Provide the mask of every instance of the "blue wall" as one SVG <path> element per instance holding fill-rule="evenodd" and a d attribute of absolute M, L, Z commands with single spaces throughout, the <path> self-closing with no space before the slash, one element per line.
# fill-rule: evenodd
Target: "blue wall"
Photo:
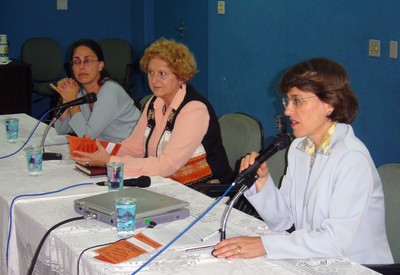
<path fill-rule="evenodd" d="M 154 36 L 156 39 L 162 36 L 174 39 L 180 42 L 185 43 L 194 54 L 196 58 L 197 66 L 197 73 L 193 79 L 190 82 L 196 89 L 200 93 L 207 98 L 208 94 L 208 16 L 207 18 L 208 8 L 207 1 L 189 0 L 173 0 L 174 7 L 180 7 L 175 9 L 170 8 L 171 4 L 171 0 L 157 0 L 154 2 L 155 14 L 154 27 L 155 31 Z M 183 23 L 183 31 L 182 36 L 178 29 L 181 25 Z"/>
<path fill-rule="evenodd" d="M 219 114 L 238 111 L 252 114 L 262 120 L 267 136 L 275 136 L 275 115 L 284 113 L 276 87 L 282 74 L 289 66 L 306 59 L 319 56 L 333 59 L 343 64 L 348 71 L 352 86 L 359 98 L 360 112 L 353 126 L 357 135 L 368 147 L 377 165 L 387 162 L 400 162 L 400 90 L 400 60 L 388 58 L 390 40 L 400 40 L 400 0 L 350 0 L 317 1 L 309 0 L 300 1 L 292 0 L 279 1 L 261 0 L 228 0 L 226 4 L 226 15 L 217 15 L 216 1 L 209 1 L 209 97 Z M 381 40 L 381 58 L 368 57 L 368 42 L 371 38 Z"/>
<path fill-rule="evenodd" d="M 313 57 L 321 56 L 333 59 L 343 64 L 349 72 L 352 85 L 358 96 L 360 104 L 360 112 L 353 126 L 357 134 L 367 145 L 377 165 L 388 162 L 400 162 L 400 146 L 398 139 L 400 132 L 400 78 L 399 59 L 389 59 L 389 40 L 400 41 L 400 0 L 331 0 L 319 1 L 305 0 L 301 1 L 291 0 L 280 1 L 262 0 L 226 0 L 226 15 L 217 15 L 217 0 L 204 1 L 190 1 L 198 23 L 208 35 L 205 39 L 203 32 L 199 32 L 201 39 L 193 38 L 187 42 L 191 48 L 196 48 L 191 43 L 201 44 L 193 51 L 200 62 L 202 75 L 196 86 L 205 86 L 208 91 L 202 91 L 209 99 L 219 115 L 229 112 L 245 112 L 256 116 L 262 121 L 267 137 L 275 136 L 275 115 L 284 113 L 276 87 L 282 73 L 290 66 L 300 61 Z M 188 10 L 187 5 L 181 6 L 179 1 L 151 0 L 117 0 L 113 1 L 99 0 L 94 2 L 88 0 L 68 1 L 69 11 L 56 11 L 56 0 L 20 1 L 3 1 L 0 22 L 0 33 L 8 34 L 10 45 L 10 57 L 19 58 L 22 42 L 29 37 L 48 36 L 57 39 L 65 51 L 72 41 L 82 37 L 97 39 L 112 37 L 130 40 L 138 57 L 147 44 L 165 32 L 158 23 L 170 22 L 175 25 Z M 381 40 L 381 58 L 368 57 L 368 42 L 370 38 Z M 142 74 L 137 74 L 135 97 L 139 98 L 147 92 Z"/>
<path fill-rule="evenodd" d="M 10 56 L 20 58 L 20 49 L 24 40 L 33 37 L 51 37 L 57 40 L 65 51 L 72 42 L 78 39 L 85 37 L 96 39 L 115 37 L 131 40 L 131 36 L 133 25 L 138 25 L 143 26 L 142 22 L 136 22 L 132 16 L 132 7 L 131 0 L 118 0 L 114 1 L 104 0 L 91 1 L 91 0 L 68 1 L 68 10 L 64 11 L 56 10 L 56 0 L 43 0 L 39 1 L 20 0 L 16 1 L 5 1 L 1 4 L 2 12 L 0 19 L 0 31 L 7 34 L 10 45 Z"/>

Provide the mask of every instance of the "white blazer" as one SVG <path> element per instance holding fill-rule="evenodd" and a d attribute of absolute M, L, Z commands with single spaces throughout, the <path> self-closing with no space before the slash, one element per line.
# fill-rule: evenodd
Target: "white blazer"
<path fill-rule="evenodd" d="M 304 138 L 298 138 L 293 141 L 288 151 L 288 168 L 282 182 L 282 187 L 277 189 L 271 177 L 268 177 L 267 183 L 258 194 L 255 190 L 255 186 L 246 191 L 245 195 L 272 231 L 284 231 L 288 229 L 294 224 L 296 230 L 288 235 L 280 234 L 262 236 L 262 241 L 269 259 L 288 259 L 319 258 L 343 256 L 362 264 L 391 264 L 393 260 L 386 236 L 384 200 L 381 181 L 368 150 L 360 140 L 356 137 L 350 125 L 337 123 L 335 132 L 332 137 L 331 151 L 329 155 L 317 154 L 313 167 L 310 172 L 310 155 L 297 148 Z"/>

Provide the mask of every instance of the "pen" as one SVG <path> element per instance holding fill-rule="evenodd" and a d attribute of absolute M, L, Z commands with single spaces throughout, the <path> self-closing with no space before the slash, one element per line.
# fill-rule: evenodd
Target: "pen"
<path fill-rule="evenodd" d="M 200 246 L 196 247 L 188 248 L 183 251 L 187 252 L 196 252 L 207 249 L 212 248 L 216 245 L 213 244 L 212 245 Z"/>
<path fill-rule="evenodd" d="M 201 239 L 201 241 L 205 241 L 216 235 L 221 232 L 221 229 L 218 229 L 218 230 L 214 232 L 209 235 L 208 235 Z"/>

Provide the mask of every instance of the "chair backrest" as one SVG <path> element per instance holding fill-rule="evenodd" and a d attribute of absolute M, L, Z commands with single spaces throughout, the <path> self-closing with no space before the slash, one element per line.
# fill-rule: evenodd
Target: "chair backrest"
<path fill-rule="evenodd" d="M 221 134 L 224 148 L 225 148 L 228 158 L 229 164 L 234 171 L 237 172 L 240 164 L 240 159 L 245 155 L 253 151 L 259 151 L 263 149 L 264 137 L 263 127 L 257 118 L 251 116 L 243 113 L 228 113 L 230 114 L 225 114 L 218 118 L 221 129 Z"/>
<path fill-rule="evenodd" d="M 64 73 L 64 69 L 62 51 L 60 45 L 56 40 L 49 38 L 31 38 L 24 42 L 21 49 L 21 57 L 22 61 L 31 64 L 31 68 L 33 85 L 33 91 L 44 96 L 56 96 L 56 94 L 49 85 L 50 82 L 55 82 L 62 78 Z"/>
<path fill-rule="evenodd" d="M 271 176 L 274 181 L 275 185 L 279 188 L 281 183 L 282 178 L 286 171 L 287 163 L 287 149 L 283 150 L 281 150 L 276 153 L 267 160 L 267 163 L 269 170 Z"/>
<path fill-rule="evenodd" d="M 400 163 L 388 163 L 390 164 L 385 164 L 377 168 L 379 174 L 382 182 L 384 194 L 385 202 L 385 215 L 387 235 L 389 243 L 394 259 L 395 263 L 400 263 L 400 236 L 399 232 L 400 224 L 400 202 L 399 198 L 400 194 Z"/>
<path fill-rule="evenodd" d="M 153 95 L 146 95 L 139 100 L 140 109 L 142 112 L 147 102 L 152 96 Z"/>
<path fill-rule="evenodd" d="M 22 46 L 21 53 L 21 57 L 22 61 L 26 62 L 31 64 L 32 76 L 33 81 L 42 82 L 48 82 L 53 81 L 58 79 L 62 76 L 64 71 L 63 62 L 62 52 L 61 48 L 59 44 L 56 40 L 49 38 L 32 38 L 25 41 Z"/>
<path fill-rule="evenodd" d="M 133 81 L 133 72 L 134 72 L 132 48 L 129 42 L 125 40 L 121 39 L 103 39 L 98 42 L 102 49 L 104 54 L 105 68 L 111 75 L 114 78 L 120 81 L 124 86 L 124 88 L 128 90 L 131 89 Z"/>

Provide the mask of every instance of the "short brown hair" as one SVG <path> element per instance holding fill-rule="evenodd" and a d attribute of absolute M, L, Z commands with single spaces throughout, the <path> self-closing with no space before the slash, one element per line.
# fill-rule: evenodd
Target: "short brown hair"
<path fill-rule="evenodd" d="M 315 58 L 300 63 L 289 68 L 280 81 L 279 86 L 280 92 L 287 94 L 291 88 L 295 87 L 305 92 L 309 92 L 313 93 L 322 101 L 332 106 L 335 109 L 327 117 L 333 121 L 351 124 L 354 120 L 358 111 L 358 104 L 357 97 L 351 89 L 348 75 L 343 66 L 335 62 L 325 58 Z"/>
<path fill-rule="evenodd" d="M 177 77 L 179 79 L 185 82 L 193 78 L 196 72 L 196 61 L 194 55 L 191 53 L 186 45 L 177 42 L 172 39 L 169 40 L 164 38 L 160 38 L 154 42 L 145 50 L 144 55 L 140 60 L 140 64 L 142 71 L 147 72 L 150 60 L 154 58 L 158 58 L 166 62 L 171 70 Z"/>

